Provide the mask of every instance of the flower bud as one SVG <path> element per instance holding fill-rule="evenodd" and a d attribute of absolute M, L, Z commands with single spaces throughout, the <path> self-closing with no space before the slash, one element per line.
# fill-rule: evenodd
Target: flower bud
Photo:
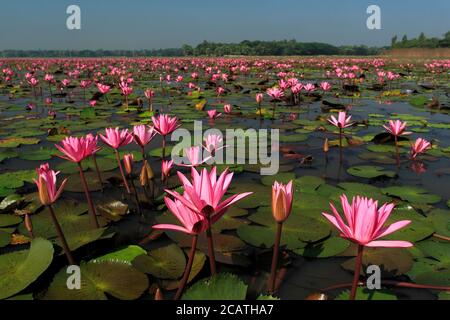
<path fill-rule="evenodd" d="M 123 158 L 124 162 L 125 170 L 126 171 L 128 175 L 131 175 L 133 170 L 133 165 L 134 155 L 132 154 L 125 154 Z"/>

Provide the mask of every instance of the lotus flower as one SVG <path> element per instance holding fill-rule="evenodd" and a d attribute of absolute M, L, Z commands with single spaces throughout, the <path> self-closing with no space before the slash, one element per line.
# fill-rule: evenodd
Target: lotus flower
<path fill-rule="evenodd" d="M 97 83 L 97 87 L 99 91 L 103 94 L 107 94 L 110 90 L 110 86 L 99 83 Z"/>
<path fill-rule="evenodd" d="M 169 190 L 165 191 L 179 200 L 193 211 L 210 217 L 212 224 L 219 220 L 234 203 L 252 194 L 252 192 L 247 192 L 233 195 L 222 202 L 222 200 L 232 180 L 233 174 L 227 169 L 223 171 L 221 175 L 217 178 L 217 168 L 213 167 L 209 173 L 205 167 L 199 174 L 196 169 L 192 168 L 191 173 L 193 181 L 189 181 L 186 176 L 178 171 L 178 176 L 184 188 L 184 194 L 182 195 L 175 191 Z"/>
<path fill-rule="evenodd" d="M 90 156 L 96 152 L 101 149 L 97 145 L 97 137 L 94 138 L 93 134 L 89 134 L 85 137 L 67 137 L 61 141 L 61 145 L 55 144 L 56 148 L 66 156 L 58 156 L 69 161 L 76 163 L 78 163 Z"/>
<path fill-rule="evenodd" d="M 134 155 L 131 153 L 127 154 L 126 153 L 123 157 L 124 164 L 125 170 L 129 176 L 130 174 L 131 176 L 133 169 L 134 159 Z"/>
<path fill-rule="evenodd" d="M 275 181 L 272 187 L 272 214 L 276 222 L 280 223 L 285 221 L 289 216 L 291 212 L 293 199 L 293 188 L 292 181 L 285 185 L 276 181 Z"/>
<path fill-rule="evenodd" d="M 197 146 L 193 146 L 188 148 L 183 151 L 185 151 L 186 157 L 189 163 L 183 164 L 179 164 L 180 166 L 184 166 L 193 167 L 198 166 L 204 163 L 210 159 L 212 157 L 208 157 L 204 159 L 202 159 L 202 151 L 201 147 Z"/>
<path fill-rule="evenodd" d="M 140 146 L 142 148 L 144 148 L 154 137 L 157 134 L 153 127 L 144 125 L 137 125 L 133 127 L 133 134 L 134 142 Z"/>
<path fill-rule="evenodd" d="M 204 148 L 212 155 L 217 151 L 225 147 L 227 146 L 223 146 L 223 139 L 221 135 L 215 134 L 209 134 L 204 140 Z"/>
<path fill-rule="evenodd" d="M 410 154 L 412 159 L 416 159 L 416 158 L 419 154 L 424 153 L 431 148 L 431 143 L 426 140 L 422 138 L 418 138 L 412 146 L 411 144 L 411 149 Z"/>
<path fill-rule="evenodd" d="M 168 209 L 172 212 L 177 219 L 181 222 L 182 226 L 175 225 L 169 224 L 159 224 L 152 227 L 154 229 L 158 229 L 180 231 L 191 235 L 203 233 L 207 228 L 207 223 L 205 217 L 195 212 L 186 206 L 179 200 L 172 200 L 168 197 L 164 197 L 164 200 Z"/>
<path fill-rule="evenodd" d="M 207 113 L 210 119 L 216 119 L 222 115 L 222 113 L 218 113 L 216 109 L 212 109 L 214 110 L 208 110 Z"/>
<path fill-rule="evenodd" d="M 57 181 L 56 176 L 60 173 L 51 170 L 47 162 L 36 169 L 38 175 L 38 179 L 33 179 L 38 188 L 39 199 L 42 204 L 47 206 L 53 204 L 58 199 L 62 192 L 67 181 L 65 178 L 57 190 L 56 183 Z"/>
<path fill-rule="evenodd" d="M 133 135 L 129 133 L 128 129 L 125 129 L 121 130 L 117 127 L 115 128 L 106 128 L 105 131 L 105 137 L 101 134 L 99 134 L 103 142 L 109 146 L 114 149 L 117 149 L 123 146 L 130 144 L 133 140 Z"/>
<path fill-rule="evenodd" d="M 280 88 L 274 87 L 275 88 L 271 88 L 267 89 L 266 93 L 274 100 L 279 100 L 284 96 L 284 92 Z"/>
<path fill-rule="evenodd" d="M 178 121 L 177 117 L 171 117 L 165 114 L 161 114 L 157 117 L 152 117 L 153 124 L 154 126 L 154 130 L 159 134 L 163 136 L 170 134 L 177 129 L 180 125 Z"/>
<path fill-rule="evenodd" d="M 341 237 L 363 246 L 372 247 L 411 247 L 412 243 L 405 241 L 383 240 L 377 240 L 380 238 L 390 234 L 410 224 L 411 220 L 405 220 L 399 221 L 387 226 L 384 226 L 391 213 L 394 208 L 394 204 L 384 204 L 378 209 L 378 202 L 374 200 L 358 196 L 352 200 L 352 204 L 349 204 L 347 197 L 342 194 L 341 199 L 342 208 L 345 216 L 346 223 L 342 218 L 334 206 L 330 203 L 334 216 L 326 213 L 322 213 L 341 233 Z"/>
<path fill-rule="evenodd" d="M 169 177 L 170 173 L 171 168 L 172 169 L 174 162 L 173 164 L 173 160 L 167 161 L 168 160 L 163 160 L 161 165 L 162 175 L 162 179 L 165 180 Z"/>
<path fill-rule="evenodd" d="M 320 86 L 323 91 L 328 91 L 332 88 L 331 87 L 330 83 L 326 82 L 321 82 Z"/>
<path fill-rule="evenodd" d="M 231 104 L 225 104 L 224 107 L 224 111 L 226 114 L 230 114 L 232 112 L 232 108 Z"/>
<path fill-rule="evenodd" d="M 389 123 L 389 127 L 385 125 L 382 126 L 386 129 L 387 133 L 388 132 L 396 137 L 400 136 L 405 135 L 411 134 L 411 132 L 405 132 L 407 122 L 402 122 L 399 120 L 394 120 L 396 121 L 390 120 Z"/>
<path fill-rule="evenodd" d="M 336 119 L 332 114 L 329 120 L 328 121 L 335 126 L 342 129 L 348 127 L 352 125 L 352 123 L 350 123 L 351 117 L 352 116 L 348 116 L 347 118 L 346 112 L 341 111 L 340 113 L 339 111 L 338 119 Z"/>

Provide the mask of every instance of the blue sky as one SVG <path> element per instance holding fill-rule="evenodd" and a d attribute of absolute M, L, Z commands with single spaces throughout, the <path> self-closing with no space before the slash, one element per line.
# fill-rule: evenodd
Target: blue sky
<path fill-rule="evenodd" d="M 294 39 L 301 41 L 312 41 L 325 42 L 337 45 L 348 44 L 363 44 L 371 46 L 387 45 L 394 34 L 416 37 L 422 30 L 428 36 L 441 36 L 450 29 L 450 0 L 430 0 L 426 1 L 412 0 L 323 0 L 319 1 L 285 0 L 123 0 L 3 0 L 0 6 L 0 49 L 145 49 L 178 47 L 185 43 L 195 45 L 204 40 L 223 42 L 238 42 L 244 40 L 271 40 Z M 66 27 L 66 7 L 72 4 L 81 6 L 82 29 L 69 31 Z M 371 4 L 379 5 L 381 9 L 382 30 L 367 30 L 366 25 L 366 8 Z"/>

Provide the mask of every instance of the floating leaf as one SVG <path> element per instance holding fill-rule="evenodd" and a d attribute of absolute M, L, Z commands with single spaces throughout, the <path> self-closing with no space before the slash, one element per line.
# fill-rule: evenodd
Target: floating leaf
<path fill-rule="evenodd" d="M 367 178 L 375 178 L 383 176 L 392 178 L 396 176 L 396 173 L 393 171 L 386 170 L 382 167 L 378 166 L 353 166 L 346 171 L 351 175 L 358 177 Z"/>
<path fill-rule="evenodd" d="M 96 258 L 95 261 L 119 261 L 132 264 L 130 263 L 138 256 L 147 254 L 147 251 L 140 247 L 141 246 L 134 245 L 130 245 L 120 249 L 116 250 L 107 254 Z"/>
<path fill-rule="evenodd" d="M 247 286 L 235 275 L 227 273 L 223 273 L 215 275 L 211 278 L 199 281 L 186 291 L 181 300 L 197 300 L 201 301 L 208 300 L 245 300 L 247 290 Z"/>
<path fill-rule="evenodd" d="M 413 265 L 413 260 L 411 254 L 406 250 L 399 248 L 371 248 L 365 247 L 363 254 L 363 266 L 376 265 L 380 267 L 382 271 L 388 275 L 399 275 L 407 273 L 411 269 Z M 355 258 L 352 258 L 342 263 L 342 267 L 347 270 L 354 272 Z M 364 270 L 366 270 L 365 266 L 362 269 L 362 274 L 365 274 Z"/>
<path fill-rule="evenodd" d="M 371 290 L 367 288 L 363 288 L 359 287 L 358 286 L 355 299 L 358 300 L 397 300 L 397 298 L 395 294 L 387 290 Z M 351 291 L 347 290 L 341 293 L 337 296 L 335 300 L 349 300 L 350 296 L 350 292 Z"/>
<path fill-rule="evenodd" d="M 182 276 L 186 263 L 186 259 L 182 250 L 176 244 L 170 244 L 170 245 L 149 251 L 148 254 L 137 256 L 132 262 L 133 266 L 141 271 L 162 279 L 176 279 Z"/>
<path fill-rule="evenodd" d="M 40 238 L 36 238 L 31 243 L 30 250 L 25 250 L 17 251 L 0 255 L 0 299 L 7 298 L 23 290 L 36 280 L 49 266 L 53 258 L 53 245 L 48 241 Z"/>
<path fill-rule="evenodd" d="M 312 258 L 325 258 L 334 256 L 342 252 L 348 248 L 350 244 L 349 241 L 339 237 L 330 237 L 324 241 L 319 243 L 312 244 L 305 247 L 294 250 L 294 253 L 307 257 Z"/>
<path fill-rule="evenodd" d="M 81 279 L 81 288 L 76 290 L 70 290 L 67 286 L 67 278 L 66 267 L 59 271 L 54 278 L 44 298 L 48 300 L 107 300 L 106 293 L 118 299 L 127 300 L 133 300 L 140 297 L 149 284 L 147 276 L 134 268 L 130 265 L 118 262 L 107 261 L 93 262 L 81 263 L 80 267 Z"/>
<path fill-rule="evenodd" d="M 437 195 L 429 194 L 427 190 L 425 189 L 413 186 L 408 186 L 404 185 L 402 186 L 394 186 L 381 189 L 382 192 L 387 195 L 397 197 L 405 201 L 413 203 L 428 204 L 432 204 L 437 203 L 441 201 L 441 197 Z"/>

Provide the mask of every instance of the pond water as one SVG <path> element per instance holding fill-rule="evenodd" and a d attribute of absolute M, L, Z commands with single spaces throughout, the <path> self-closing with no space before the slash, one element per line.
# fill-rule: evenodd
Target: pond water
<path fill-rule="evenodd" d="M 152 231 L 154 223 L 177 223 L 163 203 L 164 188 L 176 188 L 181 186 L 175 171 L 190 173 L 186 167 L 175 166 L 168 181 L 161 183 L 161 136 L 156 136 L 145 149 L 154 174 L 155 199 L 146 198 L 138 182 L 142 159 L 138 146 L 133 143 L 120 148 L 121 155 L 129 151 L 135 154 L 134 179 L 143 215 L 138 214 L 135 196 L 125 194 L 113 149 L 103 144 L 97 159 L 105 184 L 101 190 L 92 160 L 82 161 L 102 229 L 91 230 L 84 191 L 75 165 L 57 157 L 55 145 L 66 136 L 102 132 L 108 127 L 130 128 L 138 124 L 152 124 L 143 90 L 151 88 L 156 92 L 153 101 L 154 114 L 165 113 L 178 117 L 183 128 L 193 130 L 194 121 L 202 121 L 203 129 L 216 128 L 223 131 L 234 128 L 279 129 L 280 171 L 273 176 L 260 176 L 260 165 L 227 163 L 234 175 L 228 194 L 252 191 L 253 195 L 235 204 L 213 228 L 219 272 L 236 274 L 248 286 L 247 298 L 252 299 L 266 293 L 275 231 L 270 206 L 272 181 L 295 182 L 293 211 L 285 224 L 279 268 L 283 278 L 276 295 L 282 299 L 303 299 L 328 287 L 352 282 L 356 246 L 343 239 L 320 213 L 331 212 L 329 201 L 337 205 L 341 194 L 367 196 L 384 202 L 393 202 L 397 207 L 389 221 L 412 220 L 411 225 L 385 238 L 414 242 L 414 247 L 409 249 L 383 248 L 369 249 L 363 261 L 364 266 L 375 264 L 381 267 L 383 279 L 441 286 L 450 286 L 448 243 L 450 235 L 450 178 L 449 61 L 433 61 L 438 67 L 426 68 L 423 61 L 400 61 L 364 59 L 301 58 L 300 59 L 190 59 L 2 60 L 0 66 L 13 70 L 12 79 L 0 83 L 0 197 L 5 197 L 0 209 L 0 265 L 9 272 L 14 269 L 4 258 L 14 252 L 28 252 L 30 239 L 23 221 L 23 213 L 30 214 L 34 236 L 50 240 L 55 245 L 56 255 L 32 280 L 2 299 L 15 295 L 28 298 L 100 298 L 104 297 L 153 299 L 157 287 L 163 290 L 165 297 L 172 297 L 182 275 L 190 242 L 188 235 L 171 231 Z M 66 262 L 46 210 L 39 205 L 33 170 L 46 161 L 60 173 L 57 180 L 68 179 L 64 192 L 55 205 L 55 210 L 77 261 L 104 263 L 109 259 L 126 261 L 126 267 L 148 277 L 148 286 L 135 295 L 106 289 L 94 297 L 86 290 L 76 297 L 60 286 L 61 273 Z M 302 91 L 299 104 L 291 104 L 289 88 L 282 100 L 274 103 L 265 93 L 262 116 L 258 115 L 255 94 L 279 84 L 280 78 L 290 78 L 278 72 L 289 72 L 303 84 L 314 83 L 317 89 L 311 93 Z M 387 286 L 380 294 L 381 299 L 449 299 L 442 291 Z M 206 240 L 201 234 L 193 270 L 195 277 L 188 286 L 209 275 Z M 383 127 L 389 119 L 405 121 L 412 134 L 400 138 L 398 157 L 392 139 Z M 326 121 L 330 115 L 344 109 L 354 124 L 344 130 L 344 147 L 339 149 L 339 130 Z M 432 142 L 432 148 L 414 160 L 409 159 L 410 144 L 420 137 Z M 133 90 L 127 107 L 118 85 L 120 75 L 133 78 Z M 78 84 L 85 79 L 111 84 L 113 89 L 104 97 L 93 84 L 84 92 Z M 344 68 L 355 66 L 354 75 L 366 74 L 364 82 L 338 77 L 334 72 L 337 67 Z M 23 70 L 33 71 L 40 82 L 35 97 Z M 402 74 L 393 81 L 381 81 L 376 75 L 381 70 Z M 348 286 L 329 291 L 330 298 L 345 297 Z M 47 73 L 55 74 L 56 83 L 51 84 L 53 97 L 42 76 Z M 212 74 L 233 74 L 228 81 L 211 81 Z M 179 83 L 158 80 L 168 75 L 184 77 Z M 211 121 L 205 111 L 214 109 L 224 114 Z M 324 92 L 317 86 L 324 81 L 331 83 L 331 90 Z M 111 274 L 120 277 L 126 273 L 109 266 Z M 224 103 L 233 105 L 231 115 L 223 112 Z M 68 87 L 60 89 L 62 79 L 72 79 Z M 225 93 L 217 97 L 217 87 L 225 88 Z M 86 100 L 97 100 L 95 107 L 89 107 Z M 324 153 L 324 142 L 328 137 L 329 151 Z M 190 79 L 193 71 L 199 72 L 199 79 Z M 248 70 L 241 71 L 233 66 L 247 66 Z M 138 107 L 136 98 L 142 98 L 143 107 Z M 79 75 L 64 74 L 74 70 L 80 71 Z M 271 118 L 273 105 L 276 105 L 275 118 Z M 49 109 L 55 112 L 54 118 L 48 116 Z M 109 286 L 114 287 L 114 279 L 108 279 Z M 204 111 L 195 107 L 205 103 Z M 188 88 L 189 82 L 200 90 Z"/>

